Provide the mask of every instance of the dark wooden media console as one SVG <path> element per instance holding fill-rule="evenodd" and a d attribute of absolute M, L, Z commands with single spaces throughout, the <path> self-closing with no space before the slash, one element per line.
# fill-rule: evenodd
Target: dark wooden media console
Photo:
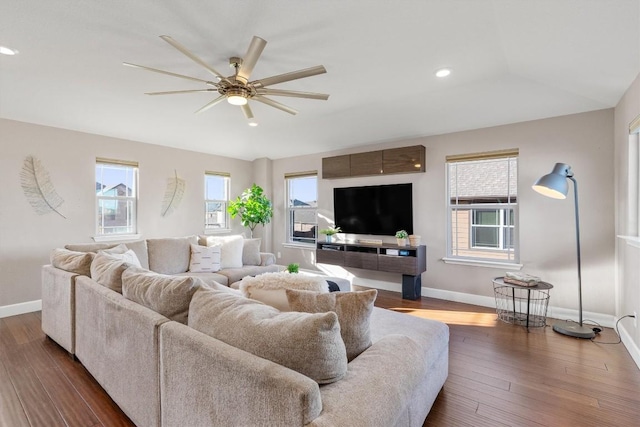
<path fill-rule="evenodd" d="M 402 274 L 402 295 L 403 299 L 415 300 L 421 298 L 421 274 L 426 271 L 426 246 L 422 245 L 416 247 L 408 246 L 398 246 L 394 244 L 356 244 L 339 242 L 331 243 L 317 242 L 316 263 L 330 264 L 339 266 L 398 273 Z"/>

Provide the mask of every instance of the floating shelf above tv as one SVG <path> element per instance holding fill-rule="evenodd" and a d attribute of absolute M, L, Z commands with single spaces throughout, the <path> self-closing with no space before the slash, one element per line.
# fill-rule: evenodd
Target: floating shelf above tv
<path fill-rule="evenodd" d="M 322 158 L 322 179 L 330 179 L 363 176 L 396 174 L 425 172 L 426 154 L 426 150 L 424 146 L 420 145 L 390 149 L 357 153 L 346 155 Z"/>

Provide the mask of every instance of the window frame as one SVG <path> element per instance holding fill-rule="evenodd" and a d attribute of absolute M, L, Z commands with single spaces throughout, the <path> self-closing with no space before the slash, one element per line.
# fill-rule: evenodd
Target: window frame
<path fill-rule="evenodd" d="M 299 246 L 311 247 L 315 248 L 318 237 L 318 209 L 317 205 L 318 187 L 318 175 L 317 171 L 285 174 L 285 199 L 284 201 L 286 214 L 285 227 L 285 244 Z M 291 206 L 291 184 L 296 179 L 310 178 L 311 177 L 315 178 L 316 182 L 316 207 L 306 206 Z M 312 227 L 315 231 L 313 237 L 298 237 L 294 236 L 295 218 L 297 212 L 313 212 L 313 217 L 315 221 Z"/>
<path fill-rule="evenodd" d="M 230 181 L 231 177 L 229 173 L 221 172 L 205 171 L 204 178 L 204 230 L 205 234 L 212 234 L 222 232 L 227 232 L 231 229 L 230 224 L 230 216 L 227 209 L 230 201 Z M 224 227 L 218 228 L 214 227 L 210 227 L 207 221 L 208 211 L 208 203 L 220 203 L 223 205 L 224 219 Z M 224 179 L 224 183 L 226 200 L 220 199 L 207 199 L 208 191 L 208 177 L 219 177 Z"/>
<path fill-rule="evenodd" d="M 93 240 L 101 240 L 122 239 L 122 237 L 129 237 L 138 238 L 138 223 L 137 219 L 139 192 L 139 170 L 137 162 L 126 161 L 110 159 L 96 158 L 94 178 L 97 178 L 97 168 L 102 165 L 114 168 L 126 168 L 131 169 L 132 179 L 131 196 L 107 196 L 101 195 L 96 188 L 95 192 L 96 196 L 95 208 L 96 218 L 95 229 L 96 235 Z M 129 230 L 124 232 L 104 233 L 105 228 L 123 228 L 121 227 L 105 227 L 104 222 L 104 212 L 100 213 L 101 205 L 101 201 L 108 201 L 125 202 L 126 205 L 127 223 L 131 224 L 126 226 Z M 102 227 L 99 219 L 102 218 Z M 99 181 L 95 180 L 94 186 Z"/>
<path fill-rule="evenodd" d="M 523 266 L 519 262 L 519 210 L 517 197 L 518 177 L 518 160 L 519 154 L 517 149 L 451 156 L 447 156 L 445 166 L 446 186 L 447 234 L 447 255 L 443 258 L 444 262 L 494 267 L 498 266 L 509 268 L 518 269 Z M 493 160 L 500 161 L 502 158 L 507 164 L 507 189 L 515 188 L 516 192 L 515 197 L 510 194 L 499 197 L 496 201 L 488 200 L 479 196 L 474 204 L 473 198 L 461 202 L 459 192 L 451 188 L 452 182 L 452 164 L 459 164 Z M 497 228 L 498 247 L 481 246 L 476 244 L 476 237 L 474 231 L 482 228 Z M 475 224 L 476 214 L 482 211 L 499 211 L 498 224 L 492 225 Z M 516 162 L 515 183 L 510 182 L 512 160 Z M 468 226 L 459 225 L 460 213 L 468 216 Z M 467 239 L 467 248 L 459 248 L 459 244 Z M 510 223 L 510 211 L 513 211 L 513 224 Z M 467 236 L 460 236 L 460 232 L 466 229 Z M 514 245 L 509 245 L 507 241 L 512 241 Z"/>

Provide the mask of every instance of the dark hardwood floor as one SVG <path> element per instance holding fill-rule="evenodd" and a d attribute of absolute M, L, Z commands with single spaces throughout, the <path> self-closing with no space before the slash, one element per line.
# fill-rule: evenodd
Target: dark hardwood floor
<path fill-rule="evenodd" d="M 424 426 L 599 426 L 640 426 L 640 372 L 623 345 L 597 345 L 597 341 L 618 341 L 615 332 L 606 328 L 594 342 L 567 337 L 554 333 L 550 327 L 532 329 L 529 333 L 522 327 L 506 324 L 496 319 L 495 311 L 489 308 L 425 298 L 419 301 L 402 300 L 399 293 L 380 291 L 376 305 L 418 316 L 442 320 L 450 326 L 450 375 L 426 421 Z M 0 426 L 129 426 L 133 425 L 83 367 L 54 342 L 44 336 L 40 328 L 40 312 L 0 319 Z"/>

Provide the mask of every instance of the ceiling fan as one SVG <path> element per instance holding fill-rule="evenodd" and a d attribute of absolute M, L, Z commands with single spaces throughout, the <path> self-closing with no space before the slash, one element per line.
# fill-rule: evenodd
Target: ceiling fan
<path fill-rule="evenodd" d="M 234 74 L 230 76 L 224 76 L 170 36 L 162 35 L 161 38 L 183 54 L 206 69 L 210 73 L 215 76 L 215 81 L 210 81 L 171 72 L 145 66 L 124 62 L 123 65 L 142 69 L 184 79 L 203 83 L 209 87 L 205 89 L 167 91 L 145 93 L 149 95 L 165 95 L 201 92 L 217 92 L 219 96 L 199 109 L 194 113 L 201 113 L 205 111 L 226 99 L 230 104 L 240 106 L 246 118 L 250 120 L 254 117 L 248 102 L 250 100 L 262 103 L 294 115 L 298 114 L 296 110 L 271 99 L 265 96 L 279 96 L 326 100 L 330 96 L 326 94 L 277 89 L 270 89 L 268 86 L 325 73 L 326 69 L 321 65 L 257 80 L 249 81 L 252 72 L 267 42 L 263 39 L 254 35 L 244 58 L 230 57 L 230 65 L 234 70 Z"/>

